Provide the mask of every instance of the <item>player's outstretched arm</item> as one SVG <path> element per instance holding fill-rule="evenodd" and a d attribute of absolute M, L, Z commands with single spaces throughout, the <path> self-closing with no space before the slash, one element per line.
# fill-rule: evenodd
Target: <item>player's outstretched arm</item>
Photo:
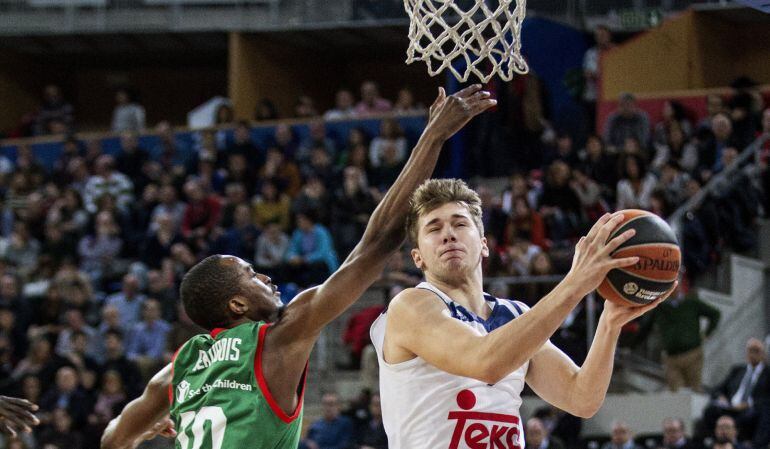
<path fill-rule="evenodd" d="M 425 180 L 430 177 L 435 167 L 442 145 L 474 117 L 496 104 L 487 92 L 481 90 L 481 85 L 474 85 L 448 97 L 440 87 L 439 94 L 431 108 L 427 125 L 404 168 L 373 213 L 361 240 L 337 271 L 323 284 L 316 289 L 305 292 L 289 304 L 282 319 L 270 333 L 277 332 L 279 326 L 294 323 L 300 324 L 293 332 L 292 338 L 303 335 L 314 337 L 327 324 L 349 307 L 380 275 L 388 258 L 400 247 L 405 237 L 405 219 L 411 194 Z"/>
<path fill-rule="evenodd" d="M 538 396 L 553 405 L 576 416 L 588 418 L 594 415 L 603 404 L 611 378 L 614 362 L 614 356 L 621 329 L 624 325 L 653 309 L 668 297 L 676 288 L 676 284 L 666 294 L 652 303 L 642 307 L 630 307 L 618 305 L 609 301 L 605 301 L 604 311 L 600 317 L 595 337 L 582 367 L 578 367 L 570 358 L 554 345 L 548 342 L 532 357 L 526 380 Z"/>
<path fill-rule="evenodd" d="M 104 432 L 101 442 L 101 449 L 133 449 L 146 440 L 151 439 L 158 435 L 169 437 L 174 437 L 176 434 L 173 428 L 173 424 L 168 417 L 169 409 L 169 402 L 168 393 L 172 378 L 171 365 L 167 365 L 151 379 L 142 395 L 128 404 L 123 410 L 120 415 L 110 422 Z"/>
<path fill-rule="evenodd" d="M 632 265 L 637 262 L 637 258 L 613 259 L 610 255 L 614 249 L 633 236 L 634 231 L 630 230 L 607 242 L 609 235 L 623 220 L 622 214 L 603 216 L 577 245 L 571 270 L 557 286 L 528 312 L 490 333 L 482 336 L 449 316 L 446 306 L 431 292 L 419 289 L 406 290 L 396 297 L 389 305 L 385 346 L 385 359 L 392 363 L 398 360 L 389 359 L 389 348 L 397 348 L 398 352 L 416 355 L 438 368 L 449 373 L 477 379 L 487 383 L 494 384 L 523 365 L 539 351 L 577 303 L 586 295 L 597 287 L 610 269 Z"/>

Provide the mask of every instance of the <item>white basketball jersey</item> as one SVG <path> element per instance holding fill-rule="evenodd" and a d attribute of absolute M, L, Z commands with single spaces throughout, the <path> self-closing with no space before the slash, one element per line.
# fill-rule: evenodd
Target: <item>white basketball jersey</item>
<path fill-rule="evenodd" d="M 525 443 L 519 410 L 528 367 L 528 362 L 496 384 L 490 385 L 475 379 L 449 374 L 429 364 L 419 357 L 398 364 L 389 364 L 383 360 L 383 344 L 385 335 L 387 310 L 373 324 L 370 332 L 379 361 L 381 403 L 384 423 L 390 449 L 524 449 Z M 527 310 L 527 306 L 521 303 L 484 295 L 492 311 L 487 321 L 479 318 L 429 283 L 423 282 L 416 287 L 432 291 L 446 304 L 449 314 L 481 335 L 485 335 L 519 316 Z"/>

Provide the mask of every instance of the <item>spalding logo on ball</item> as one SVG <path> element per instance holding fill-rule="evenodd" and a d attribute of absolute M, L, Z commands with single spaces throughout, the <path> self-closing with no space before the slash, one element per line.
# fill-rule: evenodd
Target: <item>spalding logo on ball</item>
<path fill-rule="evenodd" d="M 611 235 L 610 239 L 630 229 L 636 229 L 636 234 L 612 253 L 613 258 L 639 257 L 639 261 L 634 266 L 611 270 L 596 291 L 604 298 L 622 305 L 642 306 L 654 301 L 667 292 L 678 278 L 681 260 L 681 253 L 675 233 L 665 221 L 656 215 L 646 211 L 630 209 L 623 210 L 624 220 Z"/>

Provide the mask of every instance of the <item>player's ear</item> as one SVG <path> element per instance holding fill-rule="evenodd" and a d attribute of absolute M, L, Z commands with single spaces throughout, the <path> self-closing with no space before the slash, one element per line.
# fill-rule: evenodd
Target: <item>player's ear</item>
<path fill-rule="evenodd" d="M 488 257 L 490 253 L 487 242 L 487 238 L 482 236 L 481 240 L 482 248 L 481 253 L 482 257 Z"/>
<path fill-rule="evenodd" d="M 424 268 L 424 262 L 421 255 L 420 250 L 417 248 L 413 248 L 410 252 L 410 254 L 416 267 L 421 270 L 425 269 Z"/>
<path fill-rule="evenodd" d="M 249 309 L 248 304 L 245 299 L 241 296 L 233 296 L 228 302 L 228 310 L 232 313 L 236 315 L 244 315 Z"/>

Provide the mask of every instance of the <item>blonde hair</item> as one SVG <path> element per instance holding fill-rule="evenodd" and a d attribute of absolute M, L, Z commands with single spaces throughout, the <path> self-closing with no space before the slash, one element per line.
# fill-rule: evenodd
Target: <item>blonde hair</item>
<path fill-rule="evenodd" d="M 426 181 L 415 190 L 410 199 L 409 209 L 406 218 L 406 230 L 408 238 L 416 247 L 418 235 L 418 222 L 420 217 L 448 203 L 458 203 L 467 209 L 481 236 L 485 235 L 482 220 L 482 204 L 479 195 L 463 181 L 458 179 L 431 179 Z"/>

